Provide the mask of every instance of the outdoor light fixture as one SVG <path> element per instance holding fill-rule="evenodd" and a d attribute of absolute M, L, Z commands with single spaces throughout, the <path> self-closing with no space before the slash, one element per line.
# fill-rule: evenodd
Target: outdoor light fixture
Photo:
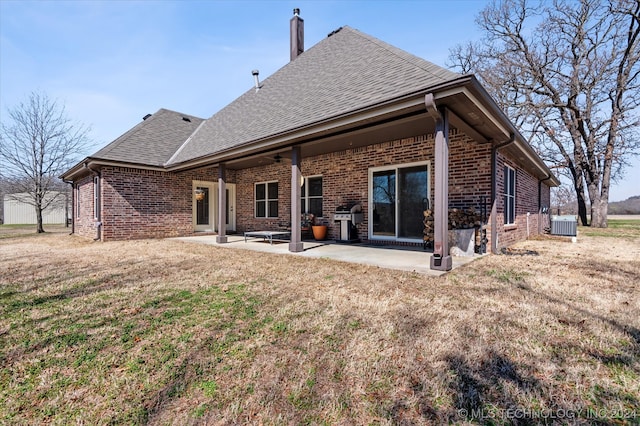
<path fill-rule="evenodd" d="M 205 191 L 199 188 L 194 191 L 195 193 L 195 197 L 197 201 L 201 201 L 204 200 L 205 196 Z"/>
<path fill-rule="evenodd" d="M 282 158 L 283 157 L 279 155 L 281 154 L 276 154 L 274 158 L 274 159 L 276 163 L 280 163 Z"/>

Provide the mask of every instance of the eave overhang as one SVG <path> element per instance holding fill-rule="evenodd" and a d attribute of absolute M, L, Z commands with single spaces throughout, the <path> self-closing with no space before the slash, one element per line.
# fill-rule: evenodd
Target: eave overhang
<path fill-rule="evenodd" d="M 303 146 L 303 157 L 319 153 L 319 150 L 308 149 L 312 146 L 321 142 L 326 145 L 327 141 L 358 136 L 374 129 L 388 129 L 399 123 L 406 125 L 417 120 L 422 120 L 426 115 L 424 104 L 424 95 L 429 92 L 440 91 L 463 84 L 469 80 L 470 76 L 462 76 L 461 78 L 436 86 L 431 87 L 340 115 L 312 123 L 245 143 L 223 151 L 193 159 L 185 162 L 166 165 L 168 170 L 179 171 L 201 167 L 207 164 L 224 162 L 232 168 L 234 163 L 254 156 L 258 156 L 299 145 Z M 425 134 L 434 125 L 427 120 L 419 124 Z M 350 145 L 340 149 L 353 146 L 353 140 Z"/>
<path fill-rule="evenodd" d="M 517 159 L 524 168 L 530 172 L 540 180 L 545 182 L 551 186 L 559 186 L 560 182 L 558 179 L 522 135 L 505 114 L 503 110 L 499 108 L 493 99 L 480 84 L 474 76 L 468 89 L 471 94 L 476 94 L 476 102 L 482 102 L 487 110 L 495 119 L 501 123 L 507 133 L 502 140 L 494 141 L 498 144 L 508 141 L 511 135 L 514 135 L 514 143 L 507 145 L 504 149 Z"/>
<path fill-rule="evenodd" d="M 242 144 L 229 149 L 181 163 L 167 165 L 166 169 L 172 171 L 183 171 L 224 162 L 231 170 L 264 164 L 269 155 L 277 153 L 286 158 L 289 147 L 301 145 L 303 157 L 400 138 L 433 131 L 433 124 L 426 113 L 424 102 L 424 95 L 432 92 L 439 107 L 445 107 L 449 110 L 451 126 L 458 129 L 479 142 L 500 144 L 515 134 L 515 141 L 508 150 L 529 171 L 541 180 L 546 180 L 556 187 L 560 183 L 474 76 L 466 75 L 440 85 L 434 86 L 345 114 L 333 117 Z"/>
<path fill-rule="evenodd" d="M 514 142 L 503 149 L 508 152 L 521 163 L 523 167 L 539 179 L 553 186 L 561 184 L 473 75 L 465 75 L 457 79 L 353 111 L 238 145 L 232 148 L 180 163 L 157 166 L 131 163 L 88 157 L 63 174 L 61 178 L 68 181 L 88 173 L 90 168 L 104 166 L 129 167 L 148 170 L 179 172 L 223 163 L 230 169 L 239 169 L 268 163 L 276 152 L 286 158 L 292 146 L 301 146 L 303 158 L 320 154 L 433 132 L 434 124 L 425 109 L 424 98 L 427 93 L 432 93 L 438 106 L 448 108 L 451 127 L 458 129 L 480 143 L 490 143 L 497 146 L 515 136 Z"/>
<path fill-rule="evenodd" d="M 106 166 L 121 167 L 126 167 L 144 170 L 161 171 L 167 171 L 166 167 L 148 165 L 137 163 L 125 162 L 102 159 L 91 157 L 87 157 L 58 177 L 67 182 L 74 181 L 81 177 L 91 173 L 91 171 L 97 168 Z"/>

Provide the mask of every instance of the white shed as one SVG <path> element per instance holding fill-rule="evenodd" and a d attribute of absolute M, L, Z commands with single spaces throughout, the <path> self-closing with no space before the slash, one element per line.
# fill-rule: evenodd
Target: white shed
<path fill-rule="evenodd" d="M 4 220 L 4 224 L 36 224 L 37 221 L 35 209 L 28 193 L 15 193 L 13 194 L 5 194 L 3 202 Z M 43 224 L 64 224 L 66 220 L 66 198 L 64 193 L 54 192 L 47 195 L 46 199 L 51 199 L 57 195 L 57 199 L 43 211 Z"/>

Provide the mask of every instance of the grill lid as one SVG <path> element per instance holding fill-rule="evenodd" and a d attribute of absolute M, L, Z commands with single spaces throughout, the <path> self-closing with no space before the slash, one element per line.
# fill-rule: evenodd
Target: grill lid
<path fill-rule="evenodd" d="M 362 207 L 361 204 L 348 204 L 346 205 L 342 205 L 337 207 L 336 209 L 336 213 L 358 213 L 362 211 Z"/>

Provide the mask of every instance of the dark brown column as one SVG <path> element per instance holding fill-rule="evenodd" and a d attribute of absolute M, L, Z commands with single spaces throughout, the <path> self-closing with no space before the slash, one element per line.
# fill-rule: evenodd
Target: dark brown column
<path fill-rule="evenodd" d="M 216 243 L 227 243 L 226 228 L 226 224 L 227 220 L 226 215 L 226 169 L 225 164 L 220 163 L 218 167 L 218 222 L 217 226 L 218 230 L 218 234 L 216 238 Z"/>
<path fill-rule="evenodd" d="M 430 269 L 447 271 L 452 269 L 452 259 L 449 253 L 448 230 L 448 173 L 449 151 L 449 133 L 448 112 L 446 108 L 439 108 L 439 114 L 435 118 L 436 123 L 435 134 L 435 164 L 434 171 L 435 175 L 434 214 L 434 252 L 430 260 Z"/>
<path fill-rule="evenodd" d="M 301 240 L 301 189 L 300 182 L 302 175 L 300 167 L 301 163 L 301 153 L 299 145 L 292 148 L 292 163 L 291 186 L 291 237 L 289 247 L 290 252 L 303 252 L 303 244 Z"/>

